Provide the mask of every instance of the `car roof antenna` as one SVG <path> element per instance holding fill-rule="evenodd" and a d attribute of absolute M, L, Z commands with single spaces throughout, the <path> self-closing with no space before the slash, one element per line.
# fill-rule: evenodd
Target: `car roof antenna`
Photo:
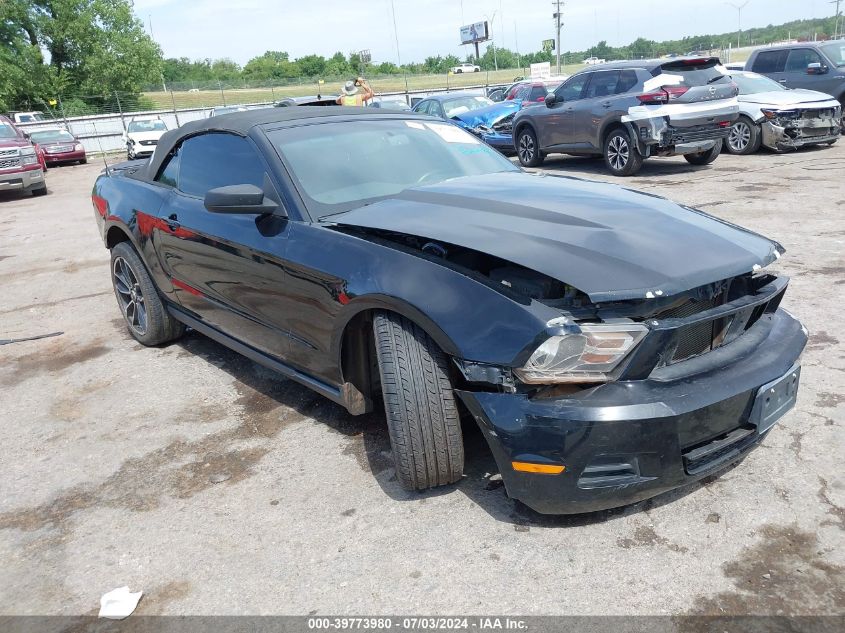
<path fill-rule="evenodd" d="M 91 121 L 94 130 L 94 134 L 97 140 L 98 145 L 103 158 L 106 174 L 107 176 L 111 176 L 110 168 L 108 164 L 106 159 L 106 155 L 102 147 L 101 138 L 96 128 L 96 123 L 93 121 Z"/>

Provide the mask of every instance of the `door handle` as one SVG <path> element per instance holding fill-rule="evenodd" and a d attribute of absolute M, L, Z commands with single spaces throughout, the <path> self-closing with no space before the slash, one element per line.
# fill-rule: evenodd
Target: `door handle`
<path fill-rule="evenodd" d="M 787 82 L 787 80 L 785 79 L 779 79 L 778 82 L 782 84 L 786 84 Z"/>
<path fill-rule="evenodd" d="M 601 104 L 604 108 L 610 108 L 612 104 L 610 101 L 606 101 Z"/>
<path fill-rule="evenodd" d="M 574 107 L 570 107 L 565 110 L 567 113 L 571 113 L 574 112 Z"/>
<path fill-rule="evenodd" d="M 165 221 L 168 227 L 171 231 L 175 231 L 181 227 L 181 225 L 178 221 L 176 214 L 171 214 Z"/>

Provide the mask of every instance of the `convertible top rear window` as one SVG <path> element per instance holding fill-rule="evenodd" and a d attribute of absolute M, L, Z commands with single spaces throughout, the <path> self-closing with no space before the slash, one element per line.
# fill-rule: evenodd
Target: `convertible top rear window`
<path fill-rule="evenodd" d="M 387 120 L 370 120 L 324 123 L 271 131 L 268 136 L 284 161 L 309 209 L 316 217 L 340 213 L 384 197 L 395 195 L 407 189 L 462 177 L 518 170 L 514 165 L 493 149 L 451 123 L 394 118 Z"/>

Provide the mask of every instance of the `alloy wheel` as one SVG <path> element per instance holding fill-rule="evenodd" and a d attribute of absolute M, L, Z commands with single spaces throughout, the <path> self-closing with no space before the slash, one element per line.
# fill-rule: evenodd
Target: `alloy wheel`
<path fill-rule="evenodd" d="M 525 163 L 528 163 L 532 161 L 535 153 L 535 145 L 533 137 L 530 134 L 526 133 L 520 136 L 519 145 L 519 159 Z"/>
<path fill-rule="evenodd" d="M 121 257 L 115 257 L 113 264 L 113 280 L 118 301 L 127 323 L 137 334 L 142 336 L 146 333 L 148 325 L 147 311 L 140 285 L 136 276 L 127 262 Z"/>
<path fill-rule="evenodd" d="M 627 164 L 630 156 L 630 150 L 628 142 L 623 136 L 614 136 L 610 141 L 608 145 L 608 160 L 612 168 L 617 171 L 623 170 Z"/>
<path fill-rule="evenodd" d="M 733 151 L 740 152 L 744 151 L 749 146 L 751 135 L 751 131 L 749 127 L 746 123 L 739 121 L 732 126 L 728 138 L 728 144 Z"/>

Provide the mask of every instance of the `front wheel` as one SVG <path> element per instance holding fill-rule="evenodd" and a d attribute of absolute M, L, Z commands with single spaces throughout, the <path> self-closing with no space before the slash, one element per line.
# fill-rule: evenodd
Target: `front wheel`
<path fill-rule="evenodd" d="M 184 333 L 185 327 L 167 312 L 143 263 L 129 242 L 119 242 L 111 251 L 111 260 L 112 282 L 116 298 L 130 333 L 137 340 L 146 346 L 158 345 L 178 338 Z"/>
<path fill-rule="evenodd" d="M 689 154 L 685 154 L 684 157 L 691 165 L 701 166 L 709 164 L 716 160 L 721 152 L 722 143 L 717 143 L 710 150 Z"/>
<path fill-rule="evenodd" d="M 462 74 L 462 69 L 457 69 L 455 72 L 455 74 Z"/>
<path fill-rule="evenodd" d="M 761 142 L 761 127 L 745 117 L 740 117 L 732 126 L 729 134 L 724 142 L 725 148 L 729 153 L 739 155 L 746 155 L 754 153 L 759 149 Z"/>
<path fill-rule="evenodd" d="M 457 482 L 463 475 L 464 453 L 460 421 L 450 379 L 448 358 L 423 329 L 406 318 L 394 313 L 380 312 L 374 316 L 374 336 L 388 428 L 398 480 L 406 490 L 422 490 Z"/>
<path fill-rule="evenodd" d="M 626 129 L 618 128 L 611 132 L 605 140 L 603 154 L 605 164 L 612 174 L 618 176 L 630 176 L 636 174 L 642 166 L 643 158 L 632 141 Z"/>
<path fill-rule="evenodd" d="M 526 126 L 521 129 L 518 134 L 516 144 L 517 155 L 521 164 L 527 167 L 535 167 L 539 166 L 543 163 L 545 156 L 540 150 L 536 135 L 531 127 Z"/>

